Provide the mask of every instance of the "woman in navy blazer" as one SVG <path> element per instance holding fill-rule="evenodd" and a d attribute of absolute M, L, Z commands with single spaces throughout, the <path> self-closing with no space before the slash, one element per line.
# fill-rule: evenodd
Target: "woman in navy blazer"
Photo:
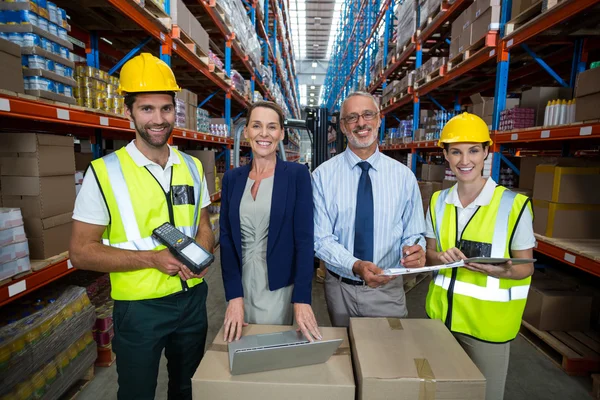
<path fill-rule="evenodd" d="M 313 205 L 310 173 L 304 165 L 278 160 L 276 153 L 278 144 L 284 137 L 284 113 L 276 103 L 261 101 L 250 105 L 244 135 L 253 150 L 253 164 L 227 171 L 223 177 L 222 186 L 220 228 L 220 241 L 222 273 L 226 297 L 228 304 L 224 322 L 224 340 L 231 342 L 241 337 L 243 327 L 246 323 L 291 324 L 292 316 L 306 338 L 312 340 L 321 338 L 311 305 L 313 266 Z"/>

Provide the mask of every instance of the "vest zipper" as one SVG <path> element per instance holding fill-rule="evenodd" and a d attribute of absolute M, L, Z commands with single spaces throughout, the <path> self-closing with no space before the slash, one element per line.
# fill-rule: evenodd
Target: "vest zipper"
<path fill-rule="evenodd" d="M 446 327 L 451 331 L 452 322 L 453 304 L 453 300 L 454 288 L 458 271 L 458 268 L 453 268 L 452 271 L 451 279 L 447 293 L 448 309 L 446 318 L 445 323 Z M 480 208 L 479 206 L 465 225 L 459 239 L 458 234 L 458 214 L 456 210 L 456 205 L 455 207 L 455 225 L 456 229 L 455 236 L 456 240 L 455 247 L 459 247 L 459 245 L 462 239 L 462 235 L 473 218 Z"/>
<path fill-rule="evenodd" d="M 175 226 L 174 213 L 172 201 L 171 196 L 172 191 L 171 189 L 172 185 L 173 173 L 173 167 L 172 169 L 170 181 L 169 186 L 170 189 L 168 193 L 164 191 L 164 189 L 160 183 L 156 178 L 149 170 L 146 165 L 145 168 L 156 181 L 159 185 L 165 195 L 167 203 L 169 215 L 169 220 L 172 225 Z M 180 277 L 181 284 L 183 292 L 188 292 L 189 288 L 186 282 Z"/>

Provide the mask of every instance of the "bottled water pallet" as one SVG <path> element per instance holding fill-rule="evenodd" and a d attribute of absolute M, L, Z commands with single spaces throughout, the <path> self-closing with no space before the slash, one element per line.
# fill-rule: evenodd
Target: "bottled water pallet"
<path fill-rule="evenodd" d="M 520 333 L 523 337 L 537 349 L 548 357 L 569 375 L 586 375 L 592 372 L 600 370 L 600 334 L 594 331 L 580 332 L 546 331 L 540 331 L 527 322 L 523 320 Z"/>

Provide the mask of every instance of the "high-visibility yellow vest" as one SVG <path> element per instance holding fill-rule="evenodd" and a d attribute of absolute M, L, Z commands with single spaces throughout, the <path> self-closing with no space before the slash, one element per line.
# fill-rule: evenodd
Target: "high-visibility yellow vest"
<path fill-rule="evenodd" d="M 199 225 L 202 200 L 202 187 L 203 171 L 201 163 L 195 158 L 171 148 L 182 162 L 173 165 L 170 192 L 166 194 L 162 187 L 148 169 L 137 166 L 125 148 L 121 149 L 102 158 L 93 161 L 91 165 L 96 176 L 110 215 L 110 221 L 103 235 L 103 243 L 116 248 L 131 250 L 158 250 L 166 248 L 152 237 L 152 230 L 168 221 L 190 237 L 195 238 Z M 163 273 L 154 267 L 132 271 L 110 273 L 112 289 L 111 296 L 116 300 L 140 300 L 158 298 L 182 291 L 186 287 L 190 288 L 202 282 L 201 278 L 182 281 L 178 275 L 172 276 Z"/>
<path fill-rule="evenodd" d="M 466 334 L 481 340 L 498 343 L 513 340 L 519 331 L 522 316 L 525 306 L 531 278 L 521 280 L 499 279 L 463 268 L 441 269 L 430 284 L 426 302 L 426 310 L 429 318 L 442 320 L 451 331 Z M 531 212 L 531 203 L 528 197 L 513 192 L 501 186 L 496 186 L 490 205 L 480 206 L 463 231 L 461 238 L 457 237 L 457 220 L 456 207 L 445 202 L 448 195 L 455 187 L 437 192 L 432 196 L 430 209 L 433 226 L 436 236 L 438 253 L 450 248 L 468 244 L 477 249 L 479 254 L 466 255 L 506 258 L 510 257 L 510 244 L 516 227 L 523 212 Z"/>

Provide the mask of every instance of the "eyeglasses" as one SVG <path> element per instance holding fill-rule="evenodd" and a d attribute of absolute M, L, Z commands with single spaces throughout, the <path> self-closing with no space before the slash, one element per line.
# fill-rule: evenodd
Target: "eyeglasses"
<path fill-rule="evenodd" d="M 348 124 L 353 124 L 358 122 L 361 116 L 365 121 L 370 121 L 374 119 L 378 114 L 379 113 L 372 111 L 368 110 L 362 113 L 363 114 L 352 113 L 342 118 L 340 118 Z"/>

